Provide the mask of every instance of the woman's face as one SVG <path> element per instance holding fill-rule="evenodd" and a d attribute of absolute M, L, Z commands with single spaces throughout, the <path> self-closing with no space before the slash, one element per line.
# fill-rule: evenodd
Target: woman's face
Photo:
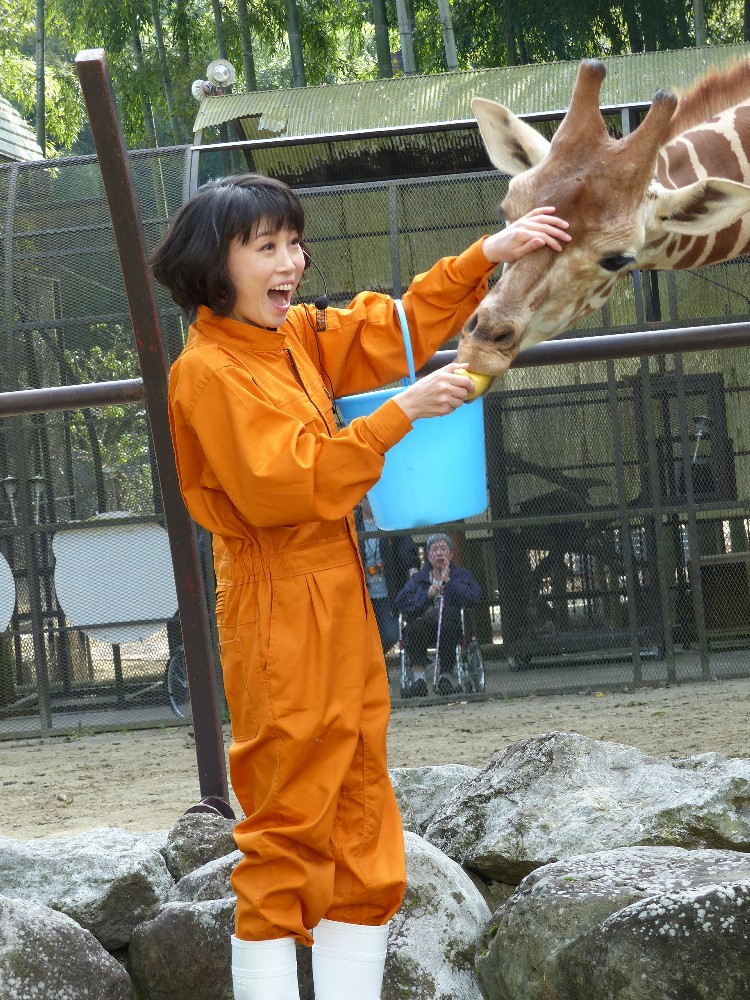
<path fill-rule="evenodd" d="M 431 545 L 427 554 L 428 559 L 434 570 L 443 570 L 451 562 L 453 553 L 449 545 L 445 541 L 441 540 Z"/>
<path fill-rule="evenodd" d="M 299 282 L 304 269 L 304 257 L 299 234 L 289 229 L 274 230 L 263 219 L 245 245 L 237 237 L 230 245 L 227 260 L 228 273 L 236 291 L 236 301 L 231 315 L 235 319 L 258 326 L 275 329 L 283 323 L 291 303 L 291 296 Z"/>

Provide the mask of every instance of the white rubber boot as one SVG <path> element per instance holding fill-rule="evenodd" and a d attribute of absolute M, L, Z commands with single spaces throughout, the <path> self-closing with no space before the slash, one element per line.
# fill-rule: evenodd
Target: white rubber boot
<path fill-rule="evenodd" d="M 260 941 L 244 941 L 232 935 L 232 969 L 234 1000 L 299 1000 L 295 939 L 290 937 Z"/>
<path fill-rule="evenodd" d="M 323 919 L 313 931 L 312 966 L 316 1000 L 380 1000 L 387 945 L 388 925 L 372 926 L 345 923 Z"/>

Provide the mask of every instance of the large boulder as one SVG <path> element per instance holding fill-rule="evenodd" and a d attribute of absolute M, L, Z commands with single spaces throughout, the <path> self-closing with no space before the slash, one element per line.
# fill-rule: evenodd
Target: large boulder
<path fill-rule="evenodd" d="M 491 1000 L 717 1000 L 736 1000 L 750 995 L 750 857 L 739 852 L 642 847 L 593 853 L 542 867 L 529 875 L 494 915 L 486 948 L 479 949 L 477 972 L 485 996 Z"/>
<path fill-rule="evenodd" d="M 403 1000 L 408 997 L 428 997 L 432 1000 L 479 1000 L 480 993 L 474 967 L 475 954 L 478 944 L 483 941 L 491 914 L 481 894 L 463 870 L 447 857 L 413 833 L 406 833 L 407 885 L 404 903 L 392 920 L 382 996 L 384 1000 Z"/>
<path fill-rule="evenodd" d="M 710 753 L 676 761 L 654 757 L 628 746 L 590 739 L 574 733 L 552 733 L 524 739 L 495 754 L 483 771 L 456 786 L 439 807 L 425 833 L 426 840 L 487 880 L 515 884 L 540 865 L 584 853 L 637 845 L 676 845 L 686 847 L 750 850 L 750 761 Z"/>
<path fill-rule="evenodd" d="M 477 775 L 480 769 L 466 765 L 449 764 L 447 765 L 428 765 L 417 767 L 394 768 L 390 770 L 391 781 L 402 809 L 402 815 L 411 816 L 416 822 L 417 828 L 410 831 L 419 833 L 427 827 L 438 808 L 459 783 Z M 408 803 L 408 808 L 404 809 L 403 803 Z"/>
<path fill-rule="evenodd" d="M 128 968 L 141 1000 L 232 1000 L 230 938 L 234 928 L 235 899 L 231 898 L 192 902 L 174 902 L 165 906 L 155 918 L 139 925 L 134 931 L 128 954 Z"/>
<path fill-rule="evenodd" d="M 185 813 L 178 819 L 167 835 L 166 858 L 167 867 L 176 882 L 191 872 L 213 860 L 228 855 L 237 849 L 232 832 L 236 821 L 206 812 Z"/>
<path fill-rule="evenodd" d="M 105 948 L 112 950 L 128 945 L 133 927 L 153 917 L 172 891 L 173 882 L 166 868 L 163 856 L 141 836 L 117 829 L 100 829 L 61 839 L 21 841 L 0 837 L 0 895 L 35 902 L 66 914 L 93 934 Z"/>
<path fill-rule="evenodd" d="M 135 1000 L 136 993 L 124 968 L 99 943 L 94 936 L 65 915 L 33 902 L 0 897 L 0 996 L 5 1000 L 30 1000 L 52 998 L 56 1000 Z"/>
<path fill-rule="evenodd" d="M 187 874 L 176 885 L 172 897 L 177 901 L 190 901 L 195 902 L 213 899 L 234 898 L 234 893 L 230 879 L 232 872 L 243 856 L 239 850 L 215 859 Z"/>
<path fill-rule="evenodd" d="M 400 812 L 402 824 L 404 830 L 421 836 L 423 831 L 422 827 L 418 821 L 415 814 L 411 803 L 409 799 L 400 787 L 394 783 L 394 790 L 397 803 Z"/>

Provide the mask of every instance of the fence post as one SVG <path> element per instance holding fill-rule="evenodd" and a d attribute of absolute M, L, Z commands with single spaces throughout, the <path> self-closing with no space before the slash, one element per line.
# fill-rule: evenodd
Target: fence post
<path fill-rule="evenodd" d="M 211 667 L 212 649 L 195 528 L 181 497 L 168 423 L 167 404 L 168 361 L 161 333 L 156 300 L 148 266 L 143 230 L 130 174 L 124 137 L 117 112 L 105 55 L 102 49 L 81 50 L 75 60 L 97 153 L 122 270 L 142 376 L 164 506 L 164 515 L 169 537 L 178 598 L 192 708 L 201 796 L 229 797 L 216 677 Z"/>

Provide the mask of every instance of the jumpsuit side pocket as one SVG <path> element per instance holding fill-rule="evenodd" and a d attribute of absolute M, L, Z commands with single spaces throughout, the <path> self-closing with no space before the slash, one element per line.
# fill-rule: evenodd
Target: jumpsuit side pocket
<path fill-rule="evenodd" d="M 232 639 L 226 639 L 220 642 L 219 646 L 225 694 L 229 711 L 233 740 L 238 742 L 253 739 L 258 733 L 257 717 L 251 699 L 248 682 L 250 664 L 246 662 L 243 652 L 242 640 L 236 630 Z"/>

